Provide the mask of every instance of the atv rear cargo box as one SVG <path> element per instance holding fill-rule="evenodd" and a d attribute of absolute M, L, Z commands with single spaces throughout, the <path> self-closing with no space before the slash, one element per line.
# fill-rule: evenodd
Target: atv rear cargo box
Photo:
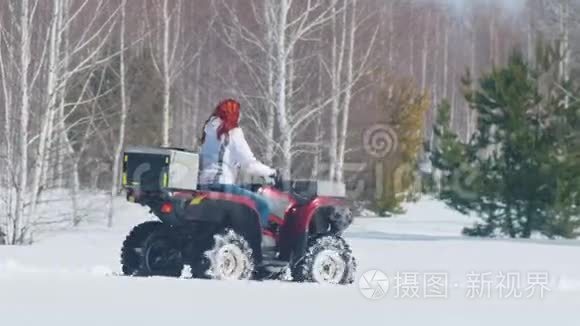
<path fill-rule="evenodd" d="M 198 154 L 180 149 L 148 147 L 127 147 L 124 152 L 123 161 L 123 165 L 122 184 L 124 188 L 135 189 L 151 192 L 166 190 L 194 190 L 197 188 L 198 170 L 199 159 Z"/>
<path fill-rule="evenodd" d="M 330 181 L 316 180 L 318 181 L 306 180 L 297 180 L 291 182 L 292 190 L 296 193 L 308 198 L 318 197 L 316 196 L 337 197 L 342 198 L 346 197 L 346 188 L 344 183 Z"/>

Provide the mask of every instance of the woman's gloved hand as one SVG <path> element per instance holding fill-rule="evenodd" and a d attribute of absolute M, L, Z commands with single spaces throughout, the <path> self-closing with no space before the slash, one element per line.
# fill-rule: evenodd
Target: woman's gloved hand
<path fill-rule="evenodd" d="M 279 169 L 275 169 L 271 175 L 270 174 L 269 178 L 271 181 L 270 185 L 271 184 L 277 187 L 281 186 L 283 181 L 283 177 L 281 172 Z"/>

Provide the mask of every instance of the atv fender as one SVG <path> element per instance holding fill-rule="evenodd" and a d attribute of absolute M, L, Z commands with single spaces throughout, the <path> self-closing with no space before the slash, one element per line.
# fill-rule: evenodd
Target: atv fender
<path fill-rule="evenodd" d="M 346 201 L 338 198 L 324 197 L 319 197 L 307 205 L 303 206 L 294 207 L 289 210 L 286 218 L 286 222 L 281 230 L 280 243 L 280 258 L 283 260 L 294 260 L 299 259 L 305 254 L 309 237 L 311 232 L 316 233 L 323 225 L 322 221 L 326 218 L 325 211 L 333 212 L 338 207 L 347 207 Z M 321 220 L 315 220 L 315 216 L 321 216 Z M 314 229 L 310 229 L 312 226 Z"/>
<path fill-rule="evenodd" d="M 188 203 L 185 209 L 184 219 L 189 222 L 203 222 L 215 224 L 217 230 L 231 229 L 236 233 L 244 237 L 258 257 L 261 257 L 261 227 L 259 215 L 255 207 L 255 203 L 250 199 L 245 197 L 222 193 L 209 192 L 209 193 L 199 194 Z"/>
<path fill-rule="evenodd" d="M 293 228 L 296 233 L 306 232 L 307 233 L 313 223 L 318 225 L 318 221 L 313 221 L 316 216 L 329 216 L 325 214 L 325 211 L 332 213 L 336 208 L 348 206 L 344 199 L 329 197 L 319 197 L 306 206 L 297 208 L 296 216 L 296 220 L 293 224 Z"/>
<path fill-rule="evenodd" d="M 241 196 L 237 196 L 225 193 L 209 192 L 196 194 L 196 196 L 186 202 L 183 218 L 188 221 L 192 221 L 209 222 L 228 225 L 232 223 L 231 219 L 236 217 L 240 218 L 243 217 L 259 219 L 259 215 L 256 209 L 256 205 L 251 199 Z"/>

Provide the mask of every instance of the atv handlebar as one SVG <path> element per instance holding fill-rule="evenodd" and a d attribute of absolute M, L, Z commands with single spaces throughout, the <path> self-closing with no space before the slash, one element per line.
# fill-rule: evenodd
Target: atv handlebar
<path fill-rule="evenodd" d="M 267 183 L 277 188 L 280 188 L 283 184 L 284 183 L 282 174 L 279 169 L 276 169 L 274 174 L 273 174 L 269 176 L 271 180 L 268 180 L 272 182 L 271 183 Z"/>

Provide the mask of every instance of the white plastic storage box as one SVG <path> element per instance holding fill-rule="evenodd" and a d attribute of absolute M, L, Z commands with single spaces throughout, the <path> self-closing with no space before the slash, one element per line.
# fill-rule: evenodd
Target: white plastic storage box
<path fill-rule="evenodd" d="M 346 197 L 346 187 L 344 183 L 330 181 L 320 180 L 316 181 L 306 180 L 298 180 L 296 181 L 292 181 L 291 185 L 294 192 L 306 197 L 322 196 L 327 197 L 338 197 L 342 198 Z"/>
<path fill-rule="evenodd" d="M 136 147 L 130 146 L 125 149 L 123 157 L 122 178 L 122 184 L 124 188 L 135 188 L 144 191 L 177 190 L 195 190 L 197 187 L 199 163 L 199 158 L 198 154 L 188 151 L 179 149 L 148 147 Z"/>

